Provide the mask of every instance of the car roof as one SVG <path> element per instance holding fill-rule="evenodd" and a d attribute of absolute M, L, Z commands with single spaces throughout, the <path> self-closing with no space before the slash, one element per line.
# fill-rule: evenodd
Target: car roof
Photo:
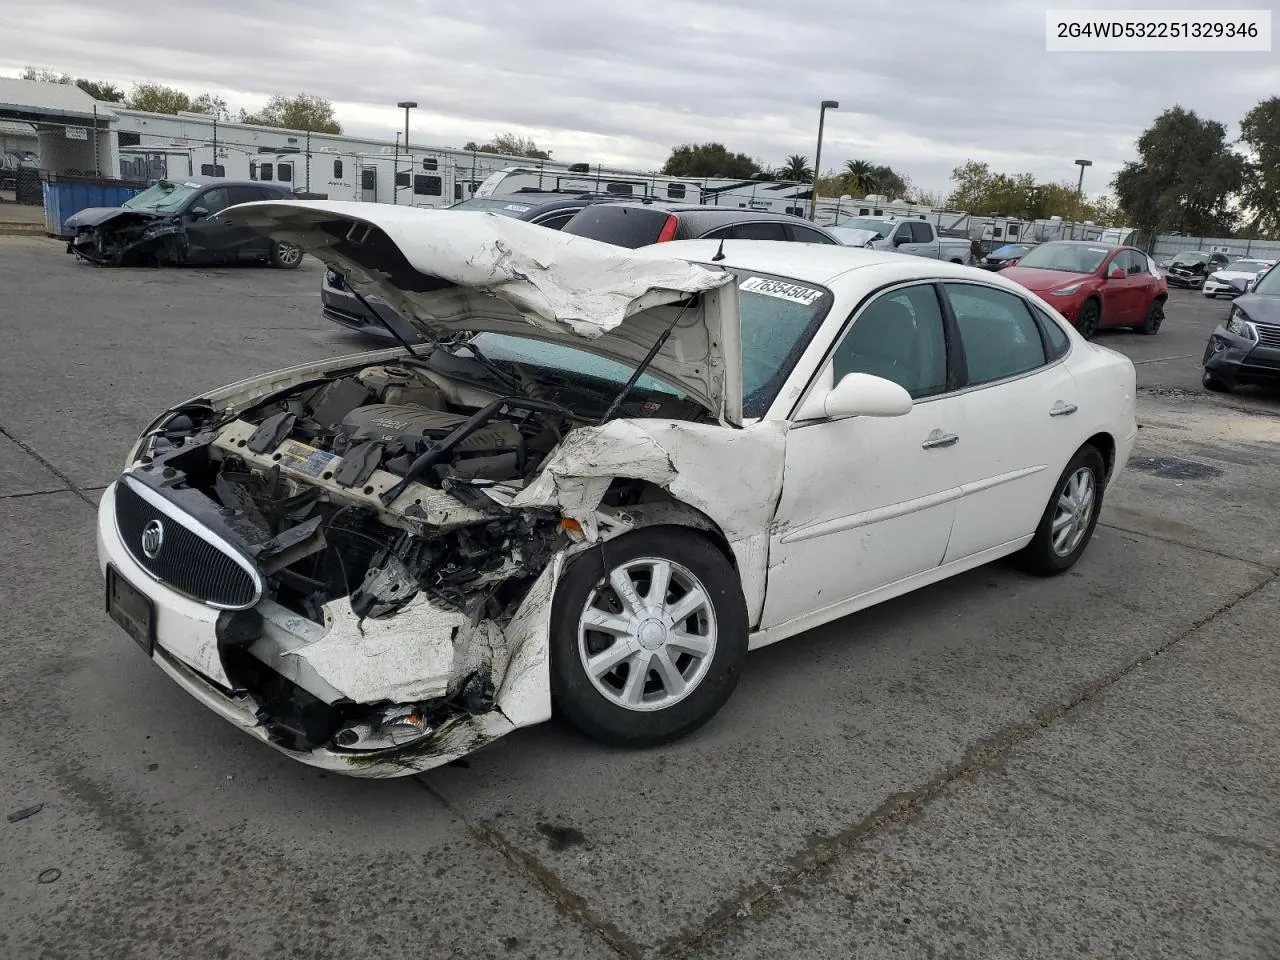
<path fill-rule="evenodd" d="M 991 272 L 938 260 L 858 247 L 759 240 L 710 240 L 697 239 L 666 242 L 639 248 L 636 253 L 654 257 L 673 256 L 690 261 L 774 274 L 824 285 L 848 271 L 869 268 L 906 268 L 904 276 L 914 273 L 941 278 L 967 278 L 988 281 L 995 276 Z M 1010 281 L 999 284 L 1023 289 Z M 721 251 L 724 255 L 723 260 L 713 260 Z"/>
<path fill-rule="evenodd" d="M 633 200 L 609 202 L 606 206 L 647 207 L 657 207 L 669 213 L 684 214 L 697 213 L 709 219 L 720 218 L 726 221 L 739 219 L 770 220 L 805 223 L 811 226 L 818 226 L 804 218 L 789 214 L 743 208 L 734 208 L 716 205 L 708 205 L 673 203 L 659 200 L 652 201 Z M 802 204 L 803 200 L 796 203 Z"/>

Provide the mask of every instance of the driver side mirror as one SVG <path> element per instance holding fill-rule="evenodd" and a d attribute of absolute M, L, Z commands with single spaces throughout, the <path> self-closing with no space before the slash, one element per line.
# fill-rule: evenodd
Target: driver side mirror
<path fill-rule="evenodd" d="M 205 208 L 201 206 L 195 206 L 190 209 L 189 213 L 192 219 L 201 219 L 209 215 L 209 211 Z"/>
<path fill-rule="evenodd" d="M 1126 272 L 1122 267 L 1113 265 L 1108 272 L 1107 278 L 1110 280 L 1116 280 L 1123 279 L 1127 276 Z"/>
<path fill-rule="evenodd" d="M 912 409 L 912 397 L 902 386 L 887 379 L 869 374 L 856 372 L 847 374 L 830 390 L 817 390 L 808 397 L 797 416 L 798 420 L 829 419 L 842 419 L 857 416 L 890 417 L 905 415 Z"/>
<path fill-rule="evenodd" d="M 896 234 L 893 239 L 893 245 L 896 247 L 910 241 L 910 238 L 901 234 Z"/>
<path fill-rule="evenodd" d="M 1252 285 L 1252 281 L 1246 278 L 1233 278 L 1229 284 L 1232 289 L 1242 294 L 1247 292 Z"/>

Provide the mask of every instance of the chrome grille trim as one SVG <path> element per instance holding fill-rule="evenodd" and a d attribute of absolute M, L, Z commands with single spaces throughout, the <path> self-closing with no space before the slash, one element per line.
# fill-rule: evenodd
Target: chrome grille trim
<path fill-rule="evenodd" d="M 225 610 L 247 609 L 258 603 L 265 591 L 265 583 L 261 574 L 247 557 L 225 539 L 158 493 L 126 473 L 117 481 L 115 520 L 116 532 L 125 548 L 136 563 L 152 579 L 214 609 Z M 139 536 L 122 527 L 121 490 L 127 491 L 181 529 L 180 540 L 173 545 L 182 551 L 183 540 L 187 541 L 185 555 L 181 555 L 175 571 L 184 582 L 163 577 L 154 570 L 155 562 L 141 553 Z M 224 561 L 219 569 L 211 570 L 201 566 L 200 559 L 190 547 L 190 540 L 200 541 L 217 555 L 211 559 Z M 237 596 L 233 603 L 229 593 L 245 594 L 243 586 L 231 580 L 229 567 L 234 567 L 248 579 L 248 595 L 244 598 Z M 224 594 L 226 601 L 202 595 L 210 592 Z M 202 576 L 206 582 L 202 585 L 213 589 L 198 590 Z"/>
<path fill-rule="evenodd" d="M 1280 347 L 1280 325 L 1264 323 L 1254 322 L 1254 326 L 1258 333 L 1258 344 L 1263 346 L 1272 347 Z"/>

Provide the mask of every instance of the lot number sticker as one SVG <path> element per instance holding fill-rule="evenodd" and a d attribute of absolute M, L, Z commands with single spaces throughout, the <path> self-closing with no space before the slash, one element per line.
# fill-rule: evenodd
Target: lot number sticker
<path fill-rule="evenodd" d="M 760 294 L 808 306 L 812 304 L 823 295 L 821 290 L 782 281 L 766 279 L 761 277 L 751 277 L 741 283 L 740 290 Z"/>

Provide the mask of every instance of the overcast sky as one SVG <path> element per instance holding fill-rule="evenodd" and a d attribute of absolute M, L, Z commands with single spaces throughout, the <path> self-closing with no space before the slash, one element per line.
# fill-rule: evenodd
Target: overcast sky
<path fill-rule="evenodd" d="M 838 99 L 842 109 L 828 114 L 823 169 L 857 158 L 889 164 L 926 189 L 947 190 L 951 168 L 969 159 L 986 160 L 1001 172 L 1035 172 L 1041 179 L 1075 181 L 1075 158 L 1093 159 L 1085 190 L 1100 191 L 1134 150 L 1135 137 L 1162 109 L 1177 103 L 1228 124 L 1234 137 L 1240 116 L 1260 99 L 1280 93 L 1280 54 L 1079 54 L 1045 52 L 1044 10 L 1077 7 L 1115 8 L 1120 3 L 1018 0 L 651 0 L 639 3 L 571 3 L 560 0 L 407 0 L 386 6 L 335 0 L 231 0 L 199 5 L 181 0 L 30 0 L 0 4 L 0 72 L 14 76 L 28 63 L 128 86 L 143 79 L 223 95 L 232 107 L 258 108 L 269 94 L 305 91 L 331 99 L 347 132 L 390 139 L 404 121 L 395 101 L 418 100 L 411 124 L 413 141 L 453 147 L 507 130 L 531 136 L 559 160 L 652 169 L 661 165 L 674 143 L 715 140 L 774 165 L 795 152 L 813 158 L 819 100 Z M 1204 0 L 1162 0 L 1161 8 L 1205 7 Z M 1276 0 L 1254 0 L 1239 7 L 1273 7 Z"/>

